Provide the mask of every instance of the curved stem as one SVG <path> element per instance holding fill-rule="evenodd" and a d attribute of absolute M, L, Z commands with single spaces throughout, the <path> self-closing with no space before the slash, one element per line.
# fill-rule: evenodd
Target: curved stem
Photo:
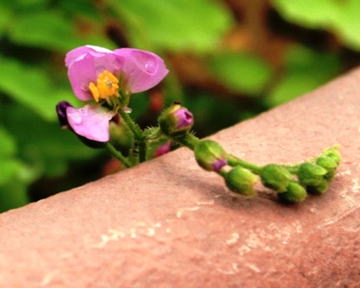
<path fill-rule="evenodd" d="M 301 165 L 281 165 L 288 170 L 291 174 L 297 174 L 299 169 L 299 166 Z"/>
<path fill-rule="evenodd" d="M 239 165 L 250 170 L 256 174 L 259 174 L 261 171 L 261 167 L 241 159 L 237 157 L 230 154 L 227 155 L 228 164 L 231 166 L 235 166 Z"/>
<path fill-rule="evenodd" d="M 182 137 L 171 137 L 173 140 L 174 141 L 189 148 L 189 149 L 194 150 L 194 149 L 196 145 L 200 140 L 199 138 L 194 135 L 190 133 L 185 133 L 187 134 L 180 136 Z"/>
<path fill-rule="evenodd" d="M 106 146 L 107 150 L 116 158 L 121 161 L 121 162 L 124 166 L 128 168 L 132 166 L 129 160 L 111 144 L 109 143 L 107 143 Z"/>

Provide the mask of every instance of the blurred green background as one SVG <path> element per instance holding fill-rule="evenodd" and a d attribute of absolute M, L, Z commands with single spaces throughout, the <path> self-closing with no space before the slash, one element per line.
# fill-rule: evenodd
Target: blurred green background
<path fill-rule="evenodd" d="M 113 164 L 105 153 L 85 147 L 71 132 L 60 130 L 55 114 L 54 107 L 59 100 L 67 100 L 76 105 L 76 101 L 72 94 L 63 64 L 64 54 L 72 48 L 86 44 L 103 46 L 111 49 L 128 46 L 151 50 L 164 57 L 171 72 L 162 84 L 148 92 L 146 96 L 135 95 L 132 102 L 133 114 L 144 126 L 153 123 L 160 109 L 175 100 L 179 100 L 193 111 L 197 120 L 195 128 L 199 136 L 204 136 L 292 99 L 317 87 L 334 77 L 358 65 L 360 61 L 360 0 L 251 0 L 20 0 L 0 0 L 0 211 L 4 211 L 48 196 L 98 178 L 110 171 Z"/>

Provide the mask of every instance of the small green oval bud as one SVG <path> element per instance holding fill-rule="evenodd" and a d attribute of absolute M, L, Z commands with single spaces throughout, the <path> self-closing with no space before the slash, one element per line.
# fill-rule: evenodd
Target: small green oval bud
<path fill-rule="evenodd" d="M 281 193 L 278 194 L 278 198 L 282 201 L 286 202 L 287 203 L 298 203 L 302 202 L 306 199 L 307 195 L 305 188 L 298 183 L 294 181 L 291 181 L 287 187 L 285 192 Z"/>
<path fill-rule="evenodd" d="M 311 185 L 312 186 L 316 186 L 323 182 L 324 178 L 324 177 L 327 173 L 327 170 L 320 166 L 312 163 L 304 163 L 300 165 L 298 172 L 298 177 L 301 184 L 307 186 Z"/>
<path fill-rule="evenodd" d="M 193 116 L 191 112 L 187 109 L 179 104 L 173 104 L 162 112 L 159 117 L 158 120 L 161 131 L 166 135 L 171 136 L 175 136 L 182 135 L 189 131 L 193 124 Z"/>
<path fill-rule="evenodd" d="M 325 179 L 330 180 L 332 179 L 335 174 L 336 169 L 338 165 L 336 161 L 332 158 L 328 156 L 321 156 L 316 160 L 316 164 L 322 167 L 327 170 L 327 174 L 325 175 L 324 176 Z"/>
<path fill-rule="evenodd" d="M 117 149 L 125 156 L 129 155 L 130 150 L 133 146 L 134 141 L 133 136 L 130 129 L 125 125 L 121 121 L 110 121 L 109 129 L 110 135 L 110 143 Z"/>
<path fill-rule="evenodd" d="M 246 197 L 252 197 L 256 195 L 256 192 L 253 186 L 257 181 L 258 177 L 249 170 L 239 166 L 235 166 L 225 177 L 225 181 L 228 188 L 233 191 Z"/>
<path fill-rule="evenodd" d="M 330 157 L 332 159 L 336 162 L 337 166 L 340 164 L 341 159 L 341 155 L 339 151 L 338 152 L 338 147 L 334 147 L 326 150 L 322 153 L 322 156 Z"/>
<path fill-rule="evenodd" d="M 307 190 L 309 193 L 316 194 L 324 194 L 328 189 L 329 184 L 328 184 L 327 180 L 324 179 L 315 185 L 309 185 L 307 186 Z"/>
<path fill-rule="evenodd" d="M 284 192 L 289 184 L 289 183 L 291 179 L 291 175 L 287 169 L 281 166 L 274 164 L 270 164 L 263 167 L 260 173 L 260 175 L 263 185 L 267 187 L 275 190 L 279 192 Z"/>
<path fill-rule="evenodd" d="M 227 155 L 225 151 L 217 142 L 209 140 L 202 140 L 196 144 L 194 151 L 196 160 L 199 165 L 205 170 L 218 172 L 223 166 L 227 165 L 226 155 Z"/>

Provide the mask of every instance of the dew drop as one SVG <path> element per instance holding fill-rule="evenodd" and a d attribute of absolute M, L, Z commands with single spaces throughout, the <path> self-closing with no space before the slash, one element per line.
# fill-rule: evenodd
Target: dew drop
<path fill-rule="evenodd" d="M 146 71 L 146 72 L 150 73 L 154 73 L 156 69 L 156 63 L 154 61 L 150 60 L 149 60 L 145 63 L 144 67 Z"/>

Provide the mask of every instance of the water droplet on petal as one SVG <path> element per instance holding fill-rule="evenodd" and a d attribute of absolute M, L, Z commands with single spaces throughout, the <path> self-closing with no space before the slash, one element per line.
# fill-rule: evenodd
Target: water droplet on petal
<path fill-rule="evenodd" d="M 156 65 L 155 61 L 151 60 L 149 60 L 145 63 L 144 67 L 146 71 L 146 72 L 150 73 L 154 73 L 156 69 Z"/>

